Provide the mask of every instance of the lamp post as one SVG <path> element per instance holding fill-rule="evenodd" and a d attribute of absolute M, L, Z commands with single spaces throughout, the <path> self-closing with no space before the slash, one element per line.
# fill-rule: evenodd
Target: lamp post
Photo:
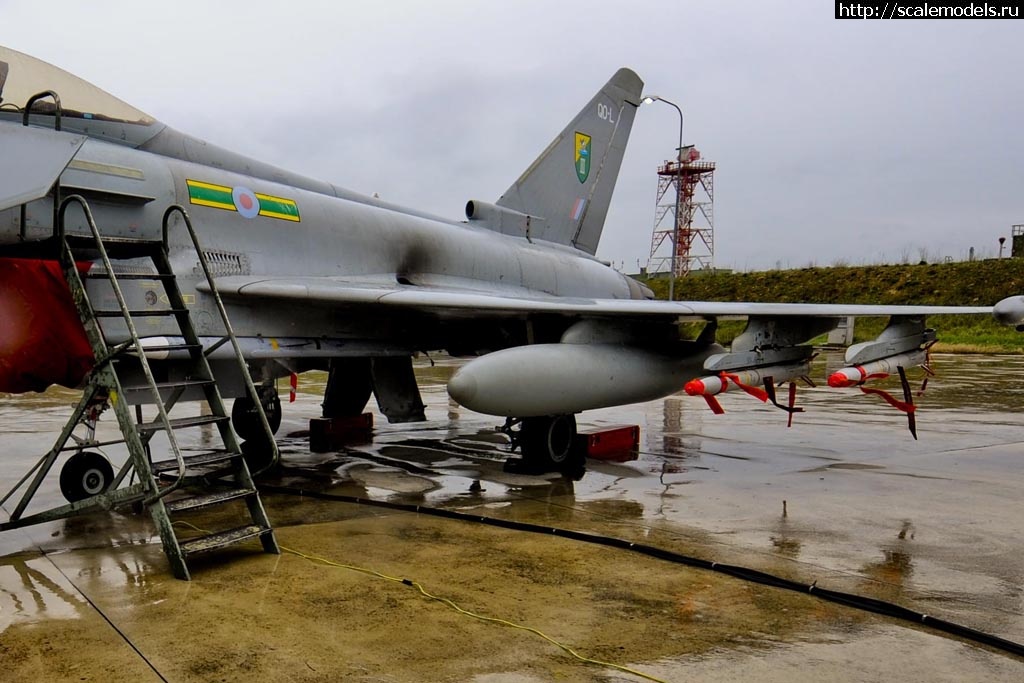
<path fill-rule="evenodd" d="M 677 181 L 675 201 L 674 223 L 671 242 L 672 253 L 671 257 L 669 291 L 669 301 L 674 301 L 674 286 L 677 269 L 677 239 L 679 224 L 679 220 L 681 185 L 682 176 L 681 159 L 683 132 L 683 115 L 679 106 L 663 97 L 656 96 L 647 96 L 642 99 L 642 104 L 651 104 L 656 101 L 663 102 L 675 108 L 679 116 L 679 138 L 677 152 Z"/>

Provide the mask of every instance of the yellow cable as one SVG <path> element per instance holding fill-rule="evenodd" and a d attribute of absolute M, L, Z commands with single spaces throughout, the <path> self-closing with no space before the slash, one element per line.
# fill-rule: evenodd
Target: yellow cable
<path fill-rule="evenodd" d="M 585 663 L 610 668 L 658 683 L 667 683 L 667 681 L 622 665 L 586 657 L 578 653 L 569 646 L 549 636 L 538 629 L 498 618 L 482 615 L 463 608 L 450 599 L 431 594 L 417 581 L 392 576 L 367 568 L 336 562 L 320 556 L 307 554 L 280 545 L 281 550 L 312 562 L 349 570 L 414 587 L 426 598 L 443 603 L 459 613 L 486 622 L 495 623 L 531 633 L 540 637 L 564 651 L 576 659 Z M 185 526 L 202 533 L 210 533 L 185 521 L 177 521 L 172 524 Z"/>

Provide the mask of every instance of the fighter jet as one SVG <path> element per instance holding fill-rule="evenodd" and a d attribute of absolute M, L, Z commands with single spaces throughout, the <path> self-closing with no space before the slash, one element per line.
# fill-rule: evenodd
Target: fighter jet
<path fill-rule="evenodd" d="M 447 384 L 451 398 L 469 409 L 503 418 L 527 461 L 557 468 L 571 459 L 576 415 L 587 410 L 655 399 L 684 389 L 716 406 L 715 395 L 734 385 L 754 391 L 790 413 L 798 409 L 775 398 L 774 387 L 806 376 L 813 351 L 809 342 L 851 316 L 888 316 L 890 324 L 877 339 L 849 348 L 846 368 L 829 379 L 836 386 L 859 386 L 876 376 L 927 363 L 926 348 L 936 339 L 925 318 L 934 314 L 992 314 L 991 307 L 837 305 L 656 301 L 647 286 L 617 272 L 595 256 L 644 84 L 635 72 L 618 69 L 496 201 L 468 200 L 464 219 L 451 219 L 395 205 L 236 154 L 183 133 L 69 73 L 8 48 L 0 52 L 0 391 L 19 392 L 80 385 L 95 363 L 61 273 L 52 264 L 56 234 L 89 234 L 89 226 L 79 205 L 58 212 L 62 200 L 75 194 L 87 202 L 105 241 L 159 240 L 168 208 L 179 204 L 167 237 L 171 264 L 192 324 L 206 345 L 221 338 L 214 298 L 181 221 L 188 212 L 250 370 L 261 385 L 260 400 L 279 424 L 281 403 L 273 390 L 274 380 L 313 369 L 329 371 L 322 414 L 333 418 L 360 414 L 373 394 L 390 422 L 423 420 L 423 408 L 411 366 L 414 355 L 441 352 L 468 359 Z M 148 360 L 167 377 L 188 357 L 178 348 L 180 330 L 155 312 L 168 305 L 145 278 L 152 265 L 128 259 L 112 262 L 117 273 L 137 278 L 124 291 Z M 256 399 L 231 369 L 216 374 L 222 394 L 237 398 L 234 428 L 245 437 L 258 431 L 248 411 Z M 714 342 L 716 322 L 725 319 L 746 319 L 746 328 L 727 349 Z M 123 320 L 100 321 L 109 344 L 129 339 Z M 102 277 L 86 280 L 91 301 L 110 300 L 110 283 Z M 1022 304 L 1009 303 L 1002 319 L 1020 325 Z M 694 339 L 681 336 L 682 322 L 706 324 Z M 78 263 L 83 272 L 104 270 L 98 259 Z M 215 364 L 223 347 L 206 351 Z"/>

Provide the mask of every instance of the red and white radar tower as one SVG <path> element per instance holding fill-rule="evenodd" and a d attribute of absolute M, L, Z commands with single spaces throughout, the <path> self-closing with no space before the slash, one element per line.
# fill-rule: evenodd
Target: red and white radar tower
<path fill-rule="evenodd" d="M 681 147 L 677 161 L 669 160 L 658 168 L 658 184 L 654 225 L 648 267 L 649 275 L 672 272 L 672 247 L 675 246 L 675 272 L 671 274 L 677 278 L 697 270 L 713 268 L 714 245 L 713 228 L 713 177 L 715 163 L 701 160 L 700 152 L 692 145 Z"/>

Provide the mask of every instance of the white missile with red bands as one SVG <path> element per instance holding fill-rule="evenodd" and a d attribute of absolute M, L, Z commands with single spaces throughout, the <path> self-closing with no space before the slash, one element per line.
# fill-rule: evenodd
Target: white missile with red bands
<path fill-rule="evenodd" d="M 693 379 L 684 386 L 684 391 L 690 396 L 714 396 L 727 391 L 730 383 L 743 389 L 749 387 L 759 387 L 763 385 L 766 379 L 771 378 L 775 384 L 779 384 L 806 376 L 810 371 L 810 362 L 796 364 L 749 368 Z M 767 395 L 763 398 L 757 395 L 762 401 L 767 400 Z"/>
<path fill-rule="evenodd" d="M 927 365 L 927 352 L 924 348 L 898 354 L 860 365 L 845 367 L 835 372 L 828 378 L 829 387 L 838 388 L 858 386 L 875 379 L 881 379 L 897 372 L 899 367 L 908 368 Z"/>
<path fill-rule="evenodd" d="M 721 414 L 725 411 L 714 396 L 726 392 L 731 384 L 763 402 L 771 401 L 774 405 L 788 412 L 790 416 L 789 422 L 791 426 L 793 413 L 802 412 L 802 408 L 795 408 L 796 393 L 795 385 L 791 385 L 788 405 L 782 405 L 776 400 L 774 386 L 806 377 L 810 370 L 810 359 L 800 363 L 738 369 L 734 371 L 724 371 L 717 375 L 707 376 L 689 381 L 684 387 L 684 391 L 691 396 L 702 396 L 715 414 Z"/>

